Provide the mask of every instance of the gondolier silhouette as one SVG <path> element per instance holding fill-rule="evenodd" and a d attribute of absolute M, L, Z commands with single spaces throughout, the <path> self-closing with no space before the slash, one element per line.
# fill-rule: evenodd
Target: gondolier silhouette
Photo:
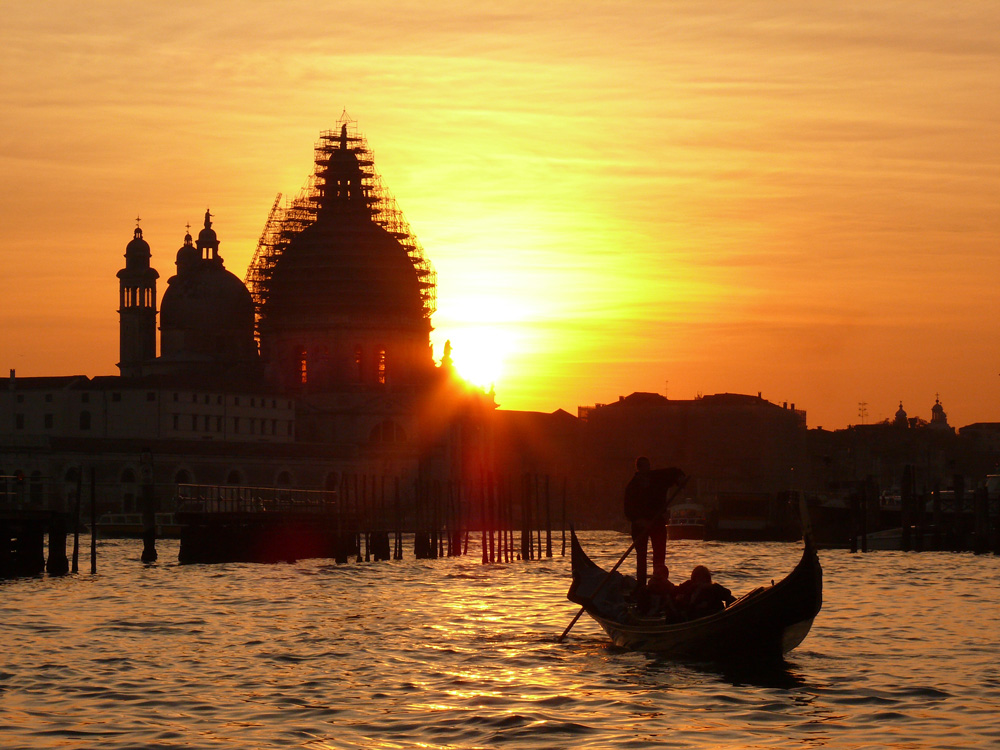
<path fill-rule="evenodd" d="M 647 579 L 647 545 L 652 544 L 654 570 L 664 565 L 667 534 L 666 529 L 667 493 L 670 488 L 681 484 L 685 479 L 685 472 L 675 467 L 653 470 L 647 457 L 641 456 L 635 460 L 636 471 L 626 487 L 624 495 L 624 512 L 631 524 L 631 533 L 636 552 L 636 579 L 640 588 L 644 587 Z"/>

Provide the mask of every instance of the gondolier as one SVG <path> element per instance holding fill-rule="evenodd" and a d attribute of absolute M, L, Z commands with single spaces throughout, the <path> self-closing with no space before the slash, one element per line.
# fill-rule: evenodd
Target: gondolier
<path fill-rule="evenodd" d="M 647 573 L 647 546 L 652 543 L 654 570 L 664 565 L 667 534 L 666 527 L 667 493 L 670 488 L 680 484 L 685 478 L 684 472 L 677 468 L 652 470 L 648 457 L 640 456 L 635 461 L 636 471 L 626 487 L 624 495 L 624 512 L 631 524 L 631 533 L 636 552 L 636 579 L 640 588 L 646 585 Z"/>

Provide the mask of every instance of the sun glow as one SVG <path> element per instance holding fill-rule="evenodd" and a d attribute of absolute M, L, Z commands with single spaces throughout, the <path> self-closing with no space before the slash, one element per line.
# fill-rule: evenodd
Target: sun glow
<path fill-rule="evenodd" d="M 511 331 L 498 325 L 473 325 L 449 331 L 449 339 L 452 344 L 452 356 L 454 367 L 462 378 L 470 383 L 487 389 L 497 384 L 503 376 L 505 362 L 514 349 L 513 343 L 514 337 Z"/>

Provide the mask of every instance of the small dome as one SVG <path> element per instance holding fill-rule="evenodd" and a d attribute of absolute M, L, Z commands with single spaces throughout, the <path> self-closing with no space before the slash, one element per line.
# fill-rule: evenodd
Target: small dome
<path fill-rule="evenodd" d="M 164 359 L 183 360 L 205 359 L 223 364 L 246 361 L 256 357 L 256 344 L 254 338 L 254 304 L 249 291 L 239 278 L 224 268 L 221 257 L 202 257 L 202 251 L 192 244 L 192 238 L 189 232 L 177 254 L 177 274 L 170 279 L 160 305 L 161 355 Z M 202 233 L 210 232 L 214 239 L 215 233 L 208 227 L 209 215 L 206 211 L 206 228 Z M 213 240 L 213 247 L 217 247 L 219 241 Z"/>
<path fill-rule="evenodd" d="M 193 243 L 193 239 L 189 231 L 185 236 L 183 246 L 178 250 L 176 258 L 176 263 L 178 274 L 183 274 L 189 271 L 197 265 L 200 260 L 200 253 Z"/>
<path fill-rule="evenodd" d="M 200 245 L 209 246 L 215 246 L 218 242 L 216 232 L 209 225 L 200 231 L 199 234 L 198 241 Z"/>
<path fill-rule="evenodd" d="M 161 302 L 161 328 L 181 328 L 195 330 L 212 329 L 216 330 L 249 329 L 252 336 L 254 321 L 254 307 L 249 291 L 238 277 L 218 265 L 206 263 L 196 260 L 196 266 L 170 279 Z M 179 251 L 179 266 L 181 253 L 186 251 L 186 247 Z"/>
<path fill-rule="evenodd" d="M 134 237 L 126 246 L 125 256 L 127 268 L 148 267 L 151 256 L 150 246 L 143 238 L 141 227 L 136 227 L 134 231 Z"/>

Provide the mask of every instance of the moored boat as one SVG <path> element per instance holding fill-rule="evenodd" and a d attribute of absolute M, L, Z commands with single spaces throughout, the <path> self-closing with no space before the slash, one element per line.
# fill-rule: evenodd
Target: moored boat
<path fill-rule="evenodd" d="M 686 502 L 671 506 L 667 526 L 668 538 L 672 540 L 700 540 L 705 538 L 706 518 L 705 507 L 698 503 Z"/>
<path fill-rule="evenodd" d="M 790 573 L 779 582 L 752 590 L 721 611 L 698 619 L 680 622 L 669 622 L 663 617 L 645 617 L 634 614 L 630 609 L 627 597 L 634 587 L 634 580 L 615 571 L 606 571 L 597 565 L 586 555 L 576 535 L 571 533 L 573 579 L 567 597 L 582 607 L 607 633 L 615 645 L 626 649 L 655 652 L 662 655 L 711 661 L 778 661 L 803 641 L 822 605 L 822 570 L 814 544 L 807 533 L 801 560 Z"/>

